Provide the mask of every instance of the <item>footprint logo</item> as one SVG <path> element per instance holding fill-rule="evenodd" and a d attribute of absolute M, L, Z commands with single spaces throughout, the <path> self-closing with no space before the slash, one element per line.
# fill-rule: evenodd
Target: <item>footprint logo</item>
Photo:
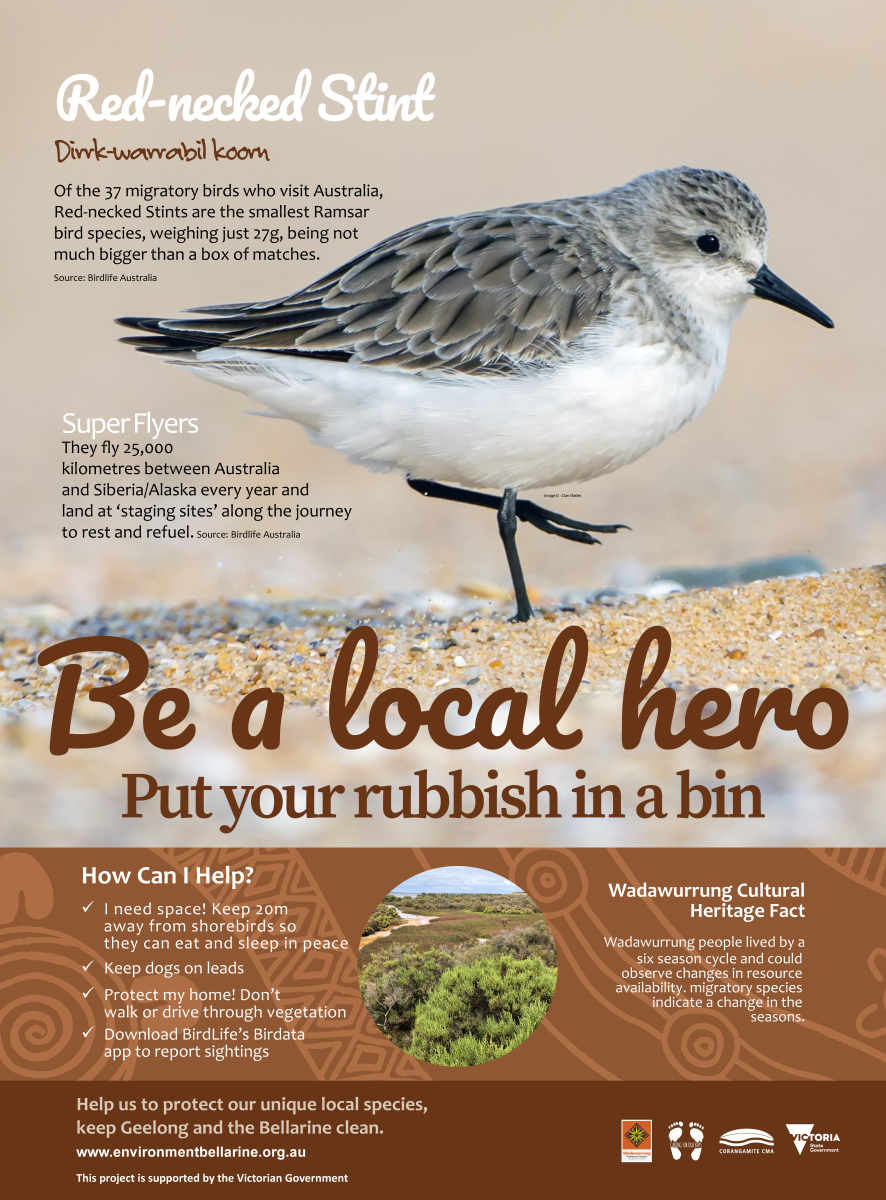
<path fill-rule="evenodd" d="M 674 1122 L 669 1127 L 668 1135 L 671 1145 L 671 1150 L 672 1156 L 675 1160 L 679 1160 L 682 1156 L 682 1152 L 678 1144 L 683 1134 L 682 1122 Z"/>
<path fill-rule="evenodd" d="M 703 1126 L 697 1123 L 691 1123 L 689 1129 L 689 1133 L 695 1144 L 690 1156 L 692 1161 L 696 1161 L 700 1158 L 704 1134 Z"/>

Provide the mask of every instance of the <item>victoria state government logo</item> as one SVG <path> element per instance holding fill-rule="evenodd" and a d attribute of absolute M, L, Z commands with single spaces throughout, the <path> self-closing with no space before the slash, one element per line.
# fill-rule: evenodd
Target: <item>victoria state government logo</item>
<path fill-rule="evenodd" d="M 652 1158 L 652 1120 L 621 1120 L 621 1162 L 650 1162 Z"/>
<path fill-rule="evenodd" d="M 786 1127 L 792 1138 L 798 1154 L 802 1154 L 808 1142 L 810 1152 L 838 1153 L 841 1146 L 833 1144 L 841 1142 L 838 1134 L 824 1133 L 813 1133 L 814 1124 L 809 1124 L 786 1124 Z"/>

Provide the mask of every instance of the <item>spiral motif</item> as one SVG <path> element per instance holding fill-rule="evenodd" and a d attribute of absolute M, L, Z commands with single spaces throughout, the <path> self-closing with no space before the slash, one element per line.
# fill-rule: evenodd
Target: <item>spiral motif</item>
<path fill-rule="evenodd" d="M 0 932 L 0 1076 L 33 1079 L 122 1079 L 131 1077 L 135 1055 L 123 1065 L 105 1057 L 104 1028 L 116 1028 L 119 1023 L 104 1016 L 104 987 L 113 986 L 113 977 L 104 974 L 103 961 L 96 951 L 59 931 L 17 926 Z"/>
<path fill-rule="evenodd" d="M 579 905 L 586 898 L 588 883 L 587 875 L 575 855 L 570 851 L 545 849 L 524 851 L 514 862 L 514 879 L 536 902 L 548 918 L 561 916 Z"/>
<path fill-rule="evenodd" d="M 726 1018 L 706 1010 L 703 1017 L 696 1013 L 685 1012 L 671 1017 L 664 1031 L 663 1045 L 666 1056 L 679 1073 L 689 1079 L 725 1079 L 737 1059 L 740 1047 L 738 1034 L 734 1026 Z"/>

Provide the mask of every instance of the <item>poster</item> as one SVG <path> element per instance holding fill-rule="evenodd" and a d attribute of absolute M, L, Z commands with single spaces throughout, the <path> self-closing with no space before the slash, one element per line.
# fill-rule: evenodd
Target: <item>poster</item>
<path fill-rule="evenodd" d="M 886 594 L 880 349 L 882 13 L 870 2 L 721 5 L 468 4 L 157 3 L 145 10 L 92 1 L 10 11 L 5 37 L 5 393 L 0 503 L 0 1092 L 7 1175 L 14 1186 L 72 1195 L 347 1188 L 372 1196 L 406 1183 L 430 1196 L 693 1185 L 717 1188 L 871 1186 L 886 1064 Z"/>

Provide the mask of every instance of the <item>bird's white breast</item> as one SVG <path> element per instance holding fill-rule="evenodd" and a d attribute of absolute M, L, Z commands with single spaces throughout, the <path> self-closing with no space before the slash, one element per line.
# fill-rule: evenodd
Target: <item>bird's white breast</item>
<path fill-rule="evenodd" d="M 317 440 L 376 470 L 401 470 L 414 476 L 476 487 L 536 488 L 589 480 L 635 460 L 700 413 L 718 387 L 725 364 L 729 327 L 711 330 L 703 355 L 692 354 L 664 339 L 641 344 L 635 338 L 614 333 L 607 344 L 597 342 L 555 366 L 530 368 L 504 376 L 448 375 L 432 378 L 364 366 L 223 349 L 202 352 L 194 371 L 263 402 L 272 414 L 294 420 L 310 429 Z"/>

